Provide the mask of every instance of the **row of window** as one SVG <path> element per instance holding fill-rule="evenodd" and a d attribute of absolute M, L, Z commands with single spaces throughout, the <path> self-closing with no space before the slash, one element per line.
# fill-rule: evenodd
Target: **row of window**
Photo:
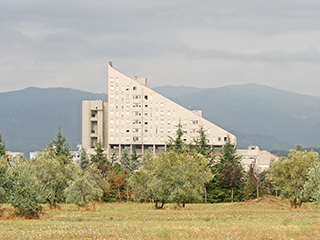
<path fill-rule="evenodd" d="M 132 139 L 134 141 L 141 141 L 142 137 L 140 136 L 133 136 Z M 114 139 L 114 137 L 112 134 L 110 137 L 111 142 L 112 140 L 113 142 L 115 138 L 115 141 L 119 141 L 119 137 L 117 135 Z M 198 138 L 196 137 L 192 138 L 190 138 L 190 143 L 197 141 L 198 141 Z M 162 142 L 164 141 L 164 137 L 162 136 L 160 136 L 160 141 Z M 148 136 L 145 136 L 144 139 L 144 141 L 148 141 Z M 129 141 L 130 139 L 130 137 L 128 136 L 126 136 L 126 141 Z M 183 139 L 184 142 L 187 142 L 187 138 L 185 136 Z M 218 137 L 218 142 L 221 142 L 222 137 Z M 151 135 L 149 139 L 151 143 L 152 141 L 152 137 Z M 210 139 L 208 137 L 207 142 L 210 143 Z M 224 141 L 227 141 L 227 139 L 228 138 L 224 137 Z M 213 139 L 213 144 L 215 141 L 215 136 Z M 121 138 L 123 142 L 124 137 L 122 136 Z M 158 141 L 158 137 L 156 137 L 156 142 Z M 169 137 L 166 139 L 169 140 Z"/>
<path fill-rule="evenodd" d="M 142 107 L 142 104 L 140 103 L 134 103 L 131 105 L 135 108 Z M 144 104 L 144 107 L 147 108 L 150 106 L 150 109 L 152 109 L 152 104 L 148 105 L 149 104 Z M 113 109 L 114 105 L 113 103 L 110 103 L 110 108 Z M 116 109 L 119 109 L 120 106 L 116 103 L 115 106 Z M 165 104 L 161 103 L 159 104 L 162 109 L 165 106 L 163 105 Z M 126 103 L 126 107 L 129 108 L 130 106 L 130 104 L 128 103 Z M 123 109 L 124 109 L 124 105 L 122 102 L 121 107 Z M 158 107 L 158 103 L 154 104 L 156 105 L 156 110 Z M 167 113 L 170 115 L 170 112 Z"/>
<path fill-rule="evenodd" d="M 114 87 L 113 85 L 110 85 L 110 91 L 113 91 L 114 89 L 117 91 L 119 90 L 117 85 L 115 89 Z M 129 91 L 130 89 L 129 85 L 128 87 L 127 85 L 125 88 L 126 91 Z M 134 85 L 132 88 L 133 91 L 136 91 L 137 89 L 136 85 L 135 87 Z M 124 86 L 122 86 L 122 92 L 124 92 Z"/>

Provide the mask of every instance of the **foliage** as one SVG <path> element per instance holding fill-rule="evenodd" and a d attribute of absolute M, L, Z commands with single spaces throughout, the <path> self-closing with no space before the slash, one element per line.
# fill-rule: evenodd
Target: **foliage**
<path fill-rule="evenodd" d="M 43 203 L 44 199 L 42 194 L 43 190 L 43 186 L 34 173 L 35 170 L 32 164 L 22 157 L 18 156 L 13 158 L 20 158 L 18 159 L 13 159 L 15 164 L 11 164 L 6 173 L 7 177 L 6 191 L 9 193 L 8 201 L 14 208 L 16 213 L 21 216 L 30 217 L 38 216 L 41 212 L 42 208 L 40 204 Z"/>
<path fill-rule="evenodd" d="M 6 193 L 5 186 L 6 176 L 7 170 L 9 166 L 7 159 L 5 156 L 0 156 L 0 203 L 5 201 L 6 197 Z"/>
<path fill-rule="evenodd" d="M 134 191 L 135 196 L 140 198 L 143 196 L 153 197 L 157 207 L 157 202 L 171 202 L 184 203 L 188 201 L 201 201 L 203 189 L 205 183 L 209 181 L 212 177 L 212 174 L 207 166 L 209 161 L 200 154 L 195 153 L 189 154 L 185 152 L 181 153 L 178 152 L 173 149 L 166 152 L 162 152 L 155 156 L 150 154 L 144 159 L 144 163 L 137 173 L 134 174 L 130 179 L 130 183 Z M 143 187 L 140 184 L 144 182 Z"/>
<path fill-rule="evenodd" d="M 87 207 L 90 200 L 99 200 L 103 196 L 103 192 L 107 190 L 109 186 L 107 180 L 101 178 L 101 174 L 99 170 L 93 165 L 92 165 L 83 173 L 79 167 L 76 168 L 74 172 L 74 180 L 68 181 L 68 187 L 64 191 L 66 198 L 66 202 L 75 204 L 79 207 Z"/>
<path fill-rule="evenodd" d="M 182 152 L 185 150 L 186 145 L 183 140 L 182 138 L 183 134 L 182 125 L 180 121 L 179 124 L 175 127 L 177 127 L 176 134 L 176 138 L 172 138 L 171 136 L 167 136 L 169 137 L 169 140 L 167 144 L 167 150 L 174 150 L 181 153 Z"/>
<path fill-rule="evenodd" d="M 60 125 L 59 124 L 58 132 L 54 140 L 50 141 L 47 147 L 48 150 L 53 152 L 56 157 L 64 164 L 69 164 L 72 160 L 72 155 L 70 151 L 70 147 L 68 142 L 67 141 L 66 137 L 63 133 Z"/>
<path fill-rule="evenodd" d="M 87 169 L 92 163 L 84 148 L 82 146 L 80 149 L 79 160 L 79 164 L 82 171 L 86 171 Z"/>
<path fill-rule="evenodd" d="M 194 150 L 205 157 L 209 160 L 209 163 L 210 167 L 213 163 L 214 157 L 214 149 L 213 145 L 208 144 L 207 136 L 206 131 L 203 127 L 204 126 L 201 126 L 198 131 L 198 137 L 196 141 L 195 140 Z"/>
<path fill-rule="evenodd" d="M 277 190 L 279 190 L 284 197 L 293 198 L 292 205 L 296 208 L 298 199 L 302 200 L 303 192 L 303 187 L 306 181 L 307 181 L 309 169 L 315 166 L 315 164 L 318 160 L 318 154 L 312 151 L 308 152 L 301 149 L 303 148 L 298 148 L 298 150 L 291 150 L 289 154 L 288 158 L 284 157 L 279 158 L 278 161 L 272 163 L 269 176 L 271 182 L 273 183 Z"/>
<path fill-rule="evenodd" d="M 217 171 L 217 177 L 222 184 L 227 188 L 231 190 L 231 202 L 233 202 L 234 198 L 234 189 L 238 187 L 242 184 L 243 180 L 244 173 L 241 164 L 241 157 L 236 154 L 236 148 L 231 144 L 229 136 L 226 142 L 221 151 L 219 161 L 216 165 Z"/>
<path fill-rule="evenodd" d="M 5 140 L 3 140 L 2 135 L 1 133 L 0 135 L 0 157 L 3 156 L 5 156 L 6 148 L 5 144 Z"/>
<path fill-rule="evenodd" d="M 103 143 L 100 141 L 98 141 L 95 148 L 95 154 L 92 155 L 91 158 L 92 163 L 101 164 L 105 164 L 107 161 L 107 157 L 105 153 L 104 152 Z"/>
<path fill-rule="evenodd" d="M 137 170 L 141 164 L 139 160 L 142 156 L 137 154 L 135 146 L 133 144 L 132 153 L 133 154 L 129 154 L 127 150 L 123 151 L 122 155 L 121 156 L 120 161 L 123 172 L 127 174 L 127 173 L 130 174 L 135 170 Z"/>
<path fill-rule="evenodd" d="M 320 201 L 320 167 L 319 163 L 316 163 L 314 167 L 310 167 L 308 172 L 307 179 L 303 186 L 303 196 L 308 199 L 308 200 L 317 202 L 318 204 Z"/>
<path fill-rule="evenodd" d="M 32 161 L 35 171 L 35 175 L 40 182 L 43 186 L 43 190 L 41 193 L 46 201 L 50 204 L 50 208 L 56 208 L 58 203 L 64 201 L 64 196 L 63 192 L 67 186 L 67 181 L 71 178 L 74 166 L 73 163 L 66 165 L 59 161 L 57 157 L 53 153 L 47 149 L 47 150 L 41 152 L 37 155 L 36 159 Z"/>

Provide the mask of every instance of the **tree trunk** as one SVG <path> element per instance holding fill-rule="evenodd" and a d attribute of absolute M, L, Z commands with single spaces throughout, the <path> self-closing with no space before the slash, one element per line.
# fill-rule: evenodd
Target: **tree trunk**
<path fill-rule="evenodd" d="M 163 208 L 165 202 L 163 200 L 162 203 L 160 206 L 158 205 L 159 201 L 157 200 L 156 199 L 155 204 L 156 209 L 160 209 Z"/>
<path fill-rule="evenodd" d="M 183 208 L 185 208 L 185 201 L 183 201 Z"/>
<path fill-rule="evenodd" d="M 205 204 L 207 204 L 207 186 L 204 187 L 205 197 Z"/>
<path fill-rule="evenodd" d="M 231 199 L 232 204 L 233 202 L 233 200 L 234 190 L 232 186 Z"/>
<path fill-rule="evenodd" d="M 256 188 L 257 194 L 257 198 L 259 198 L 259 186 L 257 184 Z"/>
<path fill-rule="evenodd" d="M 291 206 L 295 208 L 297 208 L 297 198 L 295 197 L 291 202 Z"/>

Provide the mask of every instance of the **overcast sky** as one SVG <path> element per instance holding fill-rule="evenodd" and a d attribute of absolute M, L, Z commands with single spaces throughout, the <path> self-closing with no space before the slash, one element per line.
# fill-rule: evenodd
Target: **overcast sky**
<path fill-rule="evenodd" d="M 256 83 L 305 94 L 320 96 L 320 0 L 231 0 L 215 1 L 163 0 L 159 1 L 145 0 L 93 0 L 89 1 L 77 0 L 57 0 L 53 1 L 41 0 L 0 0 L 0 93 L 30 87 L 68 87 L 98 93 L 107 92 L 107 63 L 112 60 L 114 68 L 131 77 L 135 75 L 148 78 L 148 85 L 152 87 L 166 85 L 181 85 L 205 88 L 212 88 L 237 84 Z"/>

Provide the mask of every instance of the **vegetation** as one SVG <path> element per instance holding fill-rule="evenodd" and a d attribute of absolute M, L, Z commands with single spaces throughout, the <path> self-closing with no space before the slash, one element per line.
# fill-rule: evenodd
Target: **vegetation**
<path fill-rule="evenodd" d="M 179 148 L 179 151 L 171 150 L 159 154 L 155 156 L 150 154 L 145 157 L 143 165 L 136 174 L 133 175 L 131 179 L 131 185 L 138 199 L 142 197 L 153 198 L 156 208 L 162 208 L 165 202 L 177 202 L 179 207 L 182 202 L 184 207 L 186 202 L 201 201 L 204 184 L 212 179 L 212 175 L 208 167 L 208 160 L 200 154 L 195 153 L 189 154 L 186 151 L 181 153 Z M 158 203 L 162 203 L 159 206 Z"/>
<path fill-rule="evenodd" d="M 3 156 L 5 156 L 6 146 L 5 147 L 5 142 L 2 138 L 2 134 L 0 134 L 0 157 Z"/>
<path fill-rule="evenodd" d="M 288 158 L 284 157 L 279 158 L 279 160 L 273 163 L 270 169 L 269 177 L 275 188 L 280 192 L 282 196 L 288 198 L 292 198 L 292 204 L 296 209 L 298 204 L 301 206 L 303 199 L 304 190 L 304 186 L 308 179 L 308 174 L 312 176 L 312 171 L 310 172 L 311 169 L 315 168 L 316 163 L 319 161 L 317 153 L 312 151 L 308 152 L 306 150 L 302 150 L 302 146 L 297 145 L 297 149 L 290 151 Z M 306 187 L 310 190 L 313 188 Z M 311 181 L 310 177 L 309 184 Z"/>
<path fill-rule="evenodd" d="M 241 165 L 241 157 L 236 154 L 236 148 L 231 144 L 230 139 L 231 138 L 227 137 L 227 140 L 224 146 L 222 147 L 221 152 L 219 159 L 219 160 L 216 165 L 217 177 L 218 181 L 219 181 L 227 188 L 231 190 L 231 202 L 235 201 L 234 200 L 234 189 L 239 187 L 242 183 L 244 175 L 244 173 L 243 169 Z"/>

